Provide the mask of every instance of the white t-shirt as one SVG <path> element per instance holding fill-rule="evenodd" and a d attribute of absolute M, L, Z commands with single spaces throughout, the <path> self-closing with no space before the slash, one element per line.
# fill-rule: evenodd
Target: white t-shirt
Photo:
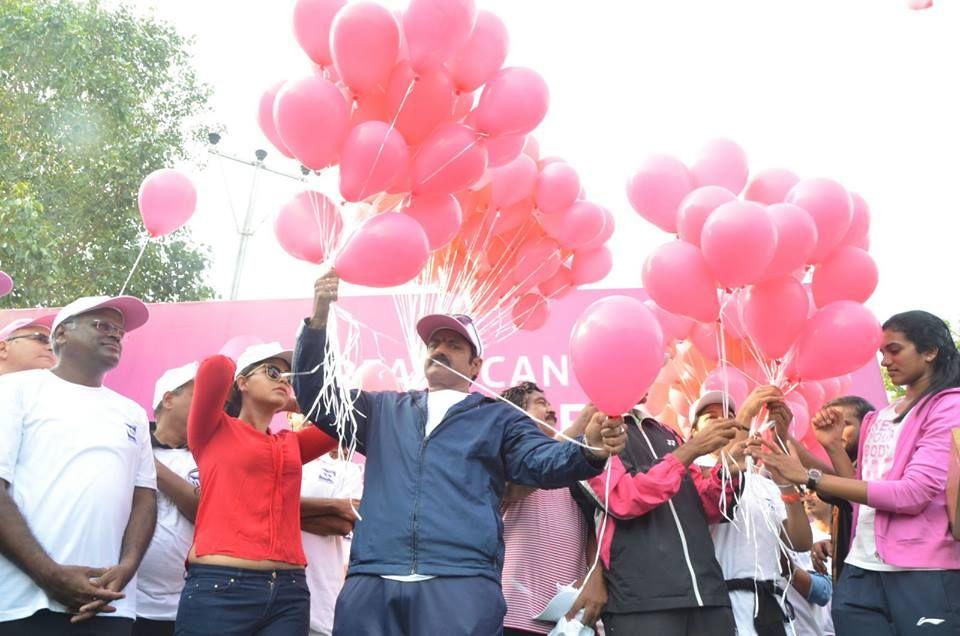
<path fill-rule="evenodd" d="M 726 580 L 745 578 L 766 581 L 780 581 L 780 560 L 779 537 L 783 522 L 787 516 L 780 489 L 770 478 L 758 473 L 749 474 L 747 485 L 736 507 L 732 523 L 722 523 L 711 526 L 716 556 Z M 755 594 L 747 591 L 730 591 L 730 598 L 739 636 L 756 634 L 754 626 Z"/>
<path fill-rule="evenodd" d="M 131 512 L 134 487 L 156 488 L 156 474 L 146 413 L 137 404 L 105 387 L 94 388 L 68 382 L 45 370 L 33 370 L 0 376 L 0 478 L 10 483 L 9 492 L 42 548 L 59 564 L 106 567 L 118 564 L 123 536 Z M 64 613 L 67 608 L 49 598 L 23 571 L 0 555 L 0 622 L 26 618 L 42 608 Z M 124 590 L 126 598 L 112 603 L 117 612 L 108 616 L 135 617 L 136 576 Z"/>
<path fill-rule="evenodd" d="M 194 538 L 194 524 L 182 514 L 171 499 L 159 491 L 157 497 L 158 508 L 156 530 L 138 571 L 137 590 L 137 616 L 153 620 L 172 621 L 176 619 L 180 594 L 184 585 L 185 561 Z M 195 488 L 199 486 L 199 473 L 194 457 L 188 449 L 175 449 L 157 446 L 153 450 L 155 458 L 168 468 Z"/>
<path fill-rule="evenodd" d="M 898 440 L 909 415 L 900 422 L 894 422 L 897 416 L 895 407 L 901 401 L 897 401 L 880 411 L 865 440 L 859 462 L 863 481 L 875 481 L 884 479 L 893 464 Z M 903 571 L 909 569 L 888 564 L 882 561 L 877 551 L 875 527 L 876 509 L 862 504 L 858 508 L 855 536 L 845 562 L 864 569 L 874 571 Z"/>
<path fill-rule="evenodd" d="M 328 635 L 332 633 L 335 603 L 344 582 L 347 564 L 349 560 L 350 538 L 338 536 L 320 536 L 303 531 L 302 536 L 304 552 L 307 559 L 306 577 L 310 593 L 310 630 Z M 301 496 L 334 499 L 358 499 L 362 498 L 363 480 L 362 465 L 325 455 L 304 465 L 303 470 Z"/>
<path fill-rule="evenodd" d="M 429 436 L 437 427 L 451 408 L 468 397 L 469 393 L 452 390 L 439 390 L 435 391 L 428 391 L 427 396 L 428 401 L 427 414 L 427 422 L 424 435 Z M 435 578 L 429 575 L 412 574 L 414 575 L 382 575 L 387 579 L 404 582 L 417 582 Z"/>

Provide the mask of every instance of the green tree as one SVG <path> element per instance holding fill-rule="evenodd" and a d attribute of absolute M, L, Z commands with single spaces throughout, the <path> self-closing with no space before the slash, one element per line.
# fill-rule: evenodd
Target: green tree
<path fill-rule="evenodd" d="M 137 256 L 143 231 L 137 208 L 137 191 L 142 178 L 155 169 L 189 158 L 187 148 L 198 139 L 210 92 L 191 68 L 188 42 L 167 23 L 133 13 L 128 7 L 106 8 L 96 1 L 48 0 L 0 0 L 0 267 L 18 282 L 14 292 L 0 301 L 0 307 L 50 306 L 63 304 L 79 296 L 118 293 Z M 209 299 L 214 291 L 204 282 L 209 252 L 191 242 L 185 229 L 150 244 L 127 291 L 151 302 Z"/>

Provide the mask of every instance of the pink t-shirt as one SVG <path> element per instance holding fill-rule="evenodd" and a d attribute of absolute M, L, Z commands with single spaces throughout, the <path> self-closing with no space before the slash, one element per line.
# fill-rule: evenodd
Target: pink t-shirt
<path fill-rule="evenodd" d="M 554 625 L 533 620 L 557 593 L 557 584 L 568 585 L 587 574 L 586 547 L 588 527 L 583 513 L 567 489 L 536 490 L 522 500 L 510 505 L 504 514 L 504 538 L 506 551 L 502 576 L 502 586 L 507 605 L 507 613 L 503 623 L 507 627 L 548 634 Z"/>

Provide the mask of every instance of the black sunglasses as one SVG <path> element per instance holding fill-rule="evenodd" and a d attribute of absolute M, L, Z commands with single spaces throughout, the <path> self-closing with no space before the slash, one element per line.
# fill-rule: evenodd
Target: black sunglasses
<path fill-rule="evenodd" d="M 262 364 L 254 368 L 244 375 L 244 377 L 249 377 L 262 369 L 267 377 L 274 382 L 281 382 L 286 384 L 290 384 L 290 375 L 292 374 L 283 371 L 278 367 L 272 364 Z"/>

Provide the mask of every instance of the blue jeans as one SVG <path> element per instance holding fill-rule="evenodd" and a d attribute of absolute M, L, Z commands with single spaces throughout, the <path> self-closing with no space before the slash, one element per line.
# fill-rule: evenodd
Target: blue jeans
<path fill-rule="evenodd" d="M 206 636 L 212 634 L 219 636 L 304 636 L 308 635 L 310 613 L 309 592 L 303 569 L 264 571 L 216 566 L 192 564 L 189 568 L 179 604 L 175 634 L 179 636 Z"/>

